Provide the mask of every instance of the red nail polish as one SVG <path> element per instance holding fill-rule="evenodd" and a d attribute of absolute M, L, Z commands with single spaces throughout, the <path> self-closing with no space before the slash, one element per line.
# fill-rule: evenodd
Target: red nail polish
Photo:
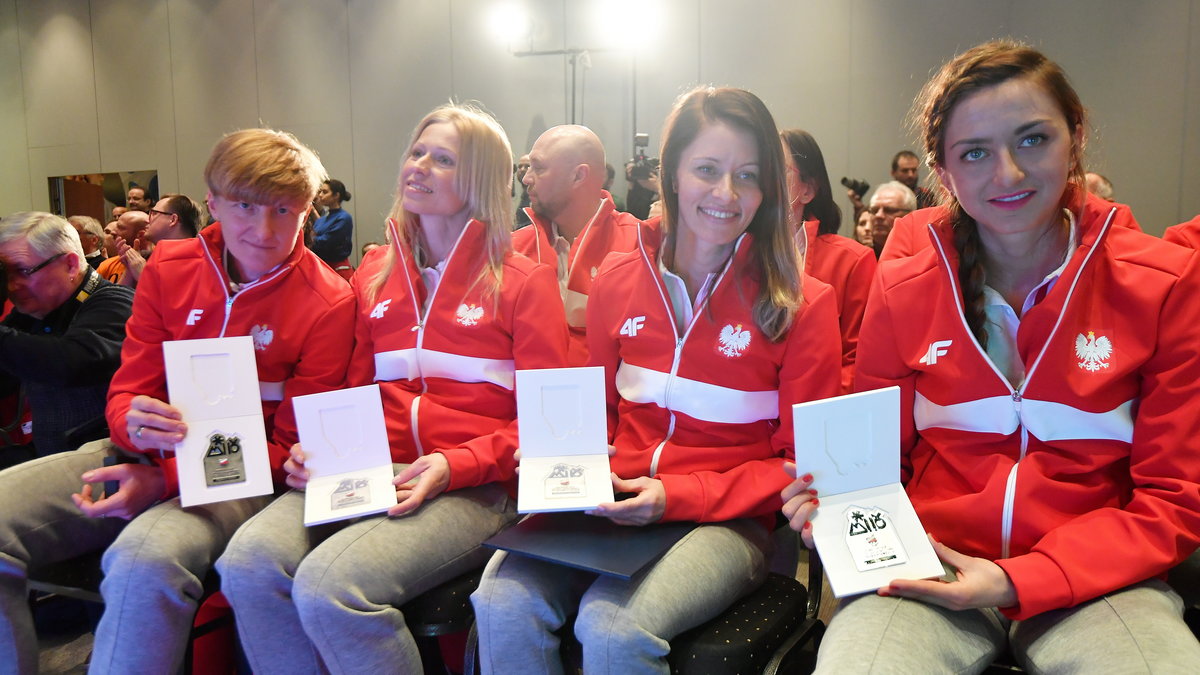
<path fill-rule="evenodd" d="M 810 521 L 806 521 L 804 524 L 802 529 L 807 530 L 811 530 L 812 525 Z"/>
<path fill-rule="evenodd" d="M 813 498 L 811 501 L 814 507 L 819 506 L 819 499 Z"/>
<path fill-rule="evenodd" d="M 811 483 L 813 479 L 813 477 L 811 473 L 805 473 L 801 478 L 802 481 L 806 482 Z"/>
<path fill-rule="evenodd" d="M 808 491 L 811 496 L 816 497 L 818 493 L 819 492 L 815 489 L 809 489 Z"/>

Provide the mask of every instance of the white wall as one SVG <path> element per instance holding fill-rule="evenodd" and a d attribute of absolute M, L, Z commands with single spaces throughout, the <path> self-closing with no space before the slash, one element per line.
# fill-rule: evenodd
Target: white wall
<path fill-rule="evenodd" d="M 212 144 L 226 131 L 261 124 L 289 129 L 319 152 L 330 174 L 347 182 L 361 240 L 380 239 L 402 148 L 414 123 L 430 108 L 449 99 L 481 101 L 504 125 L 518 155 L 547 127 L 569 121 L 571 70 L 563 56 L 515 57 L 488 25 L 498 2 L 487 0 L 331 0 L 300 3 L 278 0 L 0 0 L 0 213 L 48 206 L 47 176 L 157 168 L 161 189 L 203 196 L 202 168 Z M 1200 0 L 1159 0 L 1155 2 L 1035 0 L 641 0 L 637 6 L 662 13 L 658 30 L 615 20 L 613 0 L 514 0 L 534 16 L 533 36 L 513 49 L 627 48 L 623 51 L 595 51 L 589 69 L 578 68 L 577 117 L 600 133 L 615 167 L 630 156 L 633 131 L 648 131 L 656 148 L 663 118 L 677 94 L 700 82 L 744 86 L 762 96 L 782 126 L 805 127 L 821 141 L 833 180 L 849 174 L 877 183 L 887 178 L 887 162 L 897 149 L 914 145 L 903 123 L 913 97 L 932 69 L 957 52 L 987 38 L 1011 35 L 1036 44 L 1067 69 L 1094 117 L 1091 166 L 1109 176 L 1147 230 L 1156 233 L 1200 210 Z M 636 83 L 637 129 L 632 122 Z"/>

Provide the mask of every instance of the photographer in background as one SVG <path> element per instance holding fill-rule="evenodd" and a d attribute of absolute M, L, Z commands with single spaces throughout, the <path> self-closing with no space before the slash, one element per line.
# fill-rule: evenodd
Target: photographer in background
<path fill-rule="evenodd" d="M 0 324 L 0 397 L 21 390 L 32 412 L 33 448 L 0 452 L 0 466 L 8 466 L 24 460 L 72 449 L 67 440 L 68 431 L 103 417 L 108 383 L 119 364 L 125 324 L 132 310 L 133 292 L 104 280 L 87 264 L 75 227 L 62 218 L 45 212 L 19 212 L 0 220 L 0 261 L 3 265 L 7 294 L 15 308 Z"/>

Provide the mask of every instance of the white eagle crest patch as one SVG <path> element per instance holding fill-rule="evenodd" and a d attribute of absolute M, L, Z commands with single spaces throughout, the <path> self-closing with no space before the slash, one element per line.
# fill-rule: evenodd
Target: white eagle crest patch
<path fill-rule="evenodd" d="M 260 324 L 252 327 L 249 333 L 252 338 L 254 348 L 259 351 L 265 351 L 273 340 L 274 335 L 273 330 L 269 328 L 266 324 Z"/>
<path fill-rule="evenodd" d="M 728 357 L 738 357 L 749 346 L 751 339 L 751 333 L 747 330 L 743 330 L 741 324 L 735 325 L 726 325 L 721 331 L 719 335 L 719 352 Z"/>
<path fill-rule="evenodd" d="M 474 304 L 468 305 L 464 303 L 459 306 L 456 313 L 456 319 L 461 325 L 468 326 L 472 326 L 477 325 L 480 320 L 483 316 L 483 308 Z"/>
<path fill-rule="evenodd" d="M 1090 372 L 1095 372 L 1110 365 L 1107 361 L 1112 355 L 1113 347 L 1109 338 L 1105 336 L 1096 337 L 1094 331 L 1088 331 L 1086 337 L 1082 333 L 1077 336 L 1075 343 L 1075 355 L 1082 360 L 1078 362 L 1079 367 Z"/>

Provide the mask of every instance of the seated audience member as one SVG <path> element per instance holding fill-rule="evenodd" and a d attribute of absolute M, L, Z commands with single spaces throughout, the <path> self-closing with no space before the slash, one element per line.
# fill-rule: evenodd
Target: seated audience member
<path fill-rule="evenodd" d="M 1103 175 L 1093 172 L 1087 172 L 1085 175 L 1086 184 L 1089 192 L 1107 201 L 1114 201 L 1114 192 L 1112 183 Z"/>
<path fill-rule="evenodd" d="M 354 269 L 349 260 L 353 245 L 354 229 L 353 219 L 349 213 L 342 208 L 342 204 L 351 200 L 351 195 L 341 180 L 330 179 L 322 183 L 315 202 L 327 212 L 314 223 L 311 247 L 315 254 L 343 278 L 348 279 L 353 275 Z"/>
<path fill-rule="evenodd" d="M 21 390 L 32 411 L 33 455 L 0 457 L 1 464 L 70 450 L 66 434 L 76 427 L 103 417 L 108 385 L 120 362 L 120 351 L 132 305 L 132 293 L 103 280 L 85 261 L 75 228 L 62 218 L 47 213 L 21 212 L 0 220 L 0 258 L 6 271 L 8 297 L 15 307 L 0 324 L 0 397 Z"/>
<path fill-rule="evenodd" d="M 864 209 L 857 217 L 854 232 L 855 236 L 854 239 L 859 243 L 872 249 L 872 253 L 874 254 L 873 242 L 871 232 L 872 214 Z"/>
<path fill-rule="evenodd" d="M 138 210 L 128 210 L 117 219 L 113 232 L 114 245 L 119 251 L 122 240 L 126 246 L 139 250 L 144 246 L 143 235 L 149 223 L 149 216 L 147 212 Z M 126 269 L 122 256 L 117 253 L 100 264 L 96 271 L 104 278 L 114 283 L 120 283 L 125 275 Z"/>
<path fill-rule="evenodd" d="M 126 207 L 130 210 L 134 210 L 144 212 L 148 212 L 151 205 L 151 201 L 147 195 L 145 189 L 139 186 L 134 185 L 129 188 L 126 201 Z"/>
<path fill-rule="evenodd" d="M 142 273 L 118 369 L 109 389 L 106 415 L 113 438 L 0 471 L 0 664 L 16 672 L 35 672 L 39 654 L 25 588 L 28 569 L 104 549 L 104 612 L 96 630 L 90 670 L 102 673 L 167 673 L 180 671 L 204 578 L 238 526 L 270 500 L 270 496 L 214 503 L 184 510 L 180 505 L 173 449 L 188 433 L 188 422 L 167 400 L 162 343 L 169 340 L 252 335 L 272 471 L 281 482 L 283 460 L 297 439 L 291 397 L 333 389 L 341 384 L 351 348 L 354 303 L 349 287 L 299 243 L 299 230 L 325 171 L 314 153 L 286 133 L 254 128 L 229 134 L 217 143 L 204 171 L 211 206 L 219 221 L 194 239 L 163 242 Z M 98 494 L 105 480 L 119 482 L 117 494 Z M 106 456 L 134 461 L 101 468 Z"/>
<path fill-rule="evenodd" d="M 562 366 L 566 356 L 566 325 L 552 269 L 510 251 L 512 158 L 504 132 L 493 118 L 471 107 L 446 105 L 431 112 L 416 125 L 404 157 L 390 220 L 391 244 L 368 255 L 351 281 L 358 303 L 355 349 L 346 378 L 349 387 L 377 383 L 382 396 L 399 502 L 387 514 L 341 521 L 314 528 L 304 527 L 306 473 L 303 448 L 296 444 L 286 468 L 291 490 L 240 529 L 218 565 L 249 663 L 255 673 L 422 673 L 421 655 L 399 607 L 427 590 L 481 566 L 491 552 L 479 544 L 516 519 L 513 495 L 516 441 L 514 370 Z"/>
<path fill-rule="evenodd" d="M 911 256 L 933 244 L 929 230 L 930 226 L 938 222 L 943 218 L 945 210 L 936 208 L 922 209 L 897 219 L 894 224 L 880 257 L 880 262 Z M 1089 192 L 1084 198 L 1088 209 L 1098 210 L 1103 209 L 1113 214 L 1113 225 L 1141 232 L 1140 226 L 1127 205 L 1111 203 Z"/>
<path fill-rule="evenodd" d="M 520 157 L 516 166 L 515 177 L 515 184 L 520 186 L 521 195 L 517 208 L 514 223 L 514 229 L 518 229 L 531 224 L 525 209 L 530 206 L 531 200 L 527 187 L 524 183 L 524 177 L 530 166 L 530 157 L 528 153 Z"/>
<path fill-rule="evenodd" d="M 105 225 L 103 229 L 104 235 L 104 251 L 106 260 L 116 255 L 116 241 L 120 236 L 117 234 L 118 222 L 116 218 Z"/>
<path fill-rule="evenodd" d="M 842 393 L 850 393 L 860 326 L 876 265 L 876 258 L 873 250 L 839 234 L 841 213 L 833 198 L 832 189 L 820 147 L 808 132 L 798 129 L 789 129 L 781 133 L 788 170 L 788 183 L 792 222 L 796 232 L 797 247 L 803 258 L 805 272 L 833 287 L 837 301 L 842 345 Z"/>
<path fill-rule="evenodd" d="M 105 234 L 102 226 L 96 219 L 89 216 L 77 215 L 67 219 L 77 232 L 84 251 L 85 258 L 90 267 L 96 269 L 102 261 L 106 259 L 104 247 Z"/>
<path fill-rule="evenodd" d="M 148 256 L 159 243 L 166 240 L 188 239 L 196 236 L 201 215 L 200 207 L 195 201 L 184 195 L 178 194 L 169 194 L 160 199 L 149 212 L 149 221 L 142 238 L 142 246 L 146 247 Z M 126 268 L 126 273 L 121 281 L 122 285 L 136 287 L 147 258 L 133 246 L 126 245 L 123 239 L 117 242 L 118 251 Z"/>
<path fill-rule="evenodd" d="M 609 192 L 617 211 L 625 211 L 624 200 L 616 194 L 612 192 L 612 186 L 615 180 L 615 168 L 609 163 L 605 163 L 606 178 L 603 187 L 605 191 Z"/>
<path fill-rule="evenodd" d="M 361 249 L 360 259 L 365 257 L 369 252 L 377 248 L 380 248 L 382 245 L 377 242 L 372 241 L 364 244 Z"/>
<path fill-rule="evenodd" d="M 897 219 L 916 210 L 916 199 L 914 193 L 905 185 L 896 181 L 890 181 L 877 187 L 870 200 L 868 210 L 872 216 L 871 225 L 872 243 L 876 256 L 880 255 Z"/>
<path fill-rule="evenodd" d="M 582 645 L 583 673 L 665 673 L 670 639 L 706 621 L 761 584 L 766 575 L 769 543 L 780 495 L 771 491 L 788 483 L 782 467 L 793 454 L 791 405 L 836 394 L 840 359 L 835 297 L 830 287 L 800 272 L 789 219 L 786 167 L 777 128 L 763 102 L 744 90 L 701 88 L 680 97 L 666 123 L 661 151 L 664 213 L 660 231 L 642 226 L 636 251 L 610 256 L 596 280 L 588 307 L 589 364 L 605 367 L 614 491 L 634 496 L 599 506 L 589 514 L 634 527 L 662 521 L 691 521 L 701 524 L 656 561 L 627 581 L 503 552 L 494 554 L 473 597 L 479 632 L 483 673 L 561 673 L 558 630 L 572 631 Z M 567 618 L 577 614 L 573 627 L 564 627 Z"/>
<path fill-rule="evenodd" d="M 926 151 L 946 190 L 940 217 L 929 218 L 936 248 L 881 266 L 864 318 L 855 385 L 861 391 L 897 385 L 901 391 L 901 474 L 908 495 L 942 562 L 953 571 L 948 581 L 895 579 L 874 593 L 844 599 L 820 644 L 816 673 L 910 672 L 915 673 L 980 672 L 1006 649 L 1028 673 L 1200 673 L 1200 644 L 1182 619 L 1182 601 L 1163 579 L 1200 544 L 1200 462 L 1196 462 L 1200 395 L 1200 256 L 1116 223 L 1129 214 L 1102 199 L 1084 199 L 1082 156 L 1089 127 L 1085 110 L 1061 68 L 1032 48 L 1004 40 L 980 45 L 952 59 L 927 84 L 915 103 Z M 809 490 L 822 488 L 821 480 L 804 474 L 786 489 L 784 513 L 811 546 L 810 516 L 821 509 Z"/>
<path fill-rule="evenodd" d="M 920 161 L 918 156 L 910 150 L 901 150 L 894 155 L 891 164 L 891 176 L 893 180 L 906 186 L 914 193 L 917 204 L 916 208 L 925 208 L 933 206 L 937 203 L 936 193 L 919 185 L 919 169 Z M 856 219 L 867 208 L 861 200 L 861 196 L 853 190 L 847 190 L 847 195 L 853 205 Z"/>
<path fill-rule="evenodd" d="M 1200 215 L 1198 215 L 1190 221 L 1169 227 L 1164 233 L 1163 239 L 1170 242 L 1195 249 L 1200 249 Z"/>
<path fill-rule="evenodd" d="M 530 167 L 523 178 L 532 206 L 525 211 L 533 226 L 519 229 L 513 235 L 513 249 L 536 262 L 549 265 L 556 273 L 570 331 L 568 364 L 582 367 L 587 362 L 586 322 L 588 294 L 599 267 L 610 252 L 626 252 L 635 248 L 639 221 L 631 215 L 617 211 L 609 193 L 603 189 L 605 158 L 602 142 L 591 130 L 581 126 L 563 125 L 550 128 L 538 138 L 530 152 Z"/>
<path fill-rule="evenodd" d="M 113 206 L 111 213 L 111 218 L 109 222 L 113 222 L 117 220 L 123 214 L 129 210 L 126 206 Z"/>

